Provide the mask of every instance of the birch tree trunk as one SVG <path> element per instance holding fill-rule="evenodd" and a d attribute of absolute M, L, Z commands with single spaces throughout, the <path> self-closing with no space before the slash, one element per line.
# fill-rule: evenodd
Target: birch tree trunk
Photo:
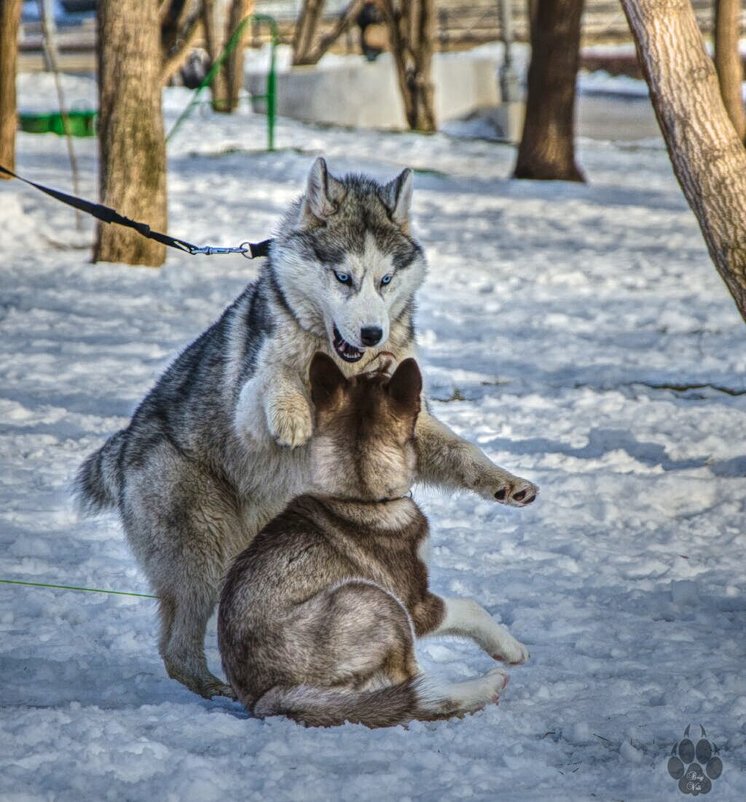
<path fill-rule="evenodd" d="M 426 132 L 433 132 L 437 128 L 434 106 L 434 87 L 432 79 L 432 64 L 436 25 L 435 0 L 382 0 L 381 6 L 388 25 L 392 52 L 397 70 L 398 81 L 408 124 L 411 129 Z"/>
<path fill-rule="evenodd" d="M 16 91 L 16 80 L 18 41 L 21 6 L 21 0 L 0 0 L 0 164 L 11 170 L 15 170 L 15 144 L 17 124 Z M 9 178 L 1 174 L 0 178 Z"/>
<path fill-rule="evenodd" d="M 742 95 L 743 69 L 739 47 L 741 23 L 741 0 L 715 0 L 714 39 L 714 58 L 723 100 L 726 109 L 740 140 L 743 141 L 746 134 L 746 117 L 744 110 Z"/>
<path fill-rule="evenodd" d="M 158 6 L 151 0 L 101 0 L 98 6 L 98 43 L 100 182 L 101 201 L 126 216 L 148 224 L 155 230 L 165 231 L 167 227 L 166 177 L 166 158 L 161 105 L 161 74 L 162 60 Z M 99 223 L 93 260 L 159 266 L 165 259 L 165 247 L 125 227 Z"/>
<path fill-rule="evenodd" d="M 648 84 L 653 105 L 674 170 L 688 202 L 697 218 L 712 260 L 731 293 L 742 316 L 746 319 L 746 152 L 728 117 L 720 95 L 718 80 L 713 63 L 706 50 L 689 0 L 662 3 L 658 0 L 621 0 L 635 39 L 639 59 Z"/>
<path fill-rule="evenodd" d="M 584 181 L 584 176 L 575 162 L 574 131 L 576 81 L 579 64 L 579 54 L 583 0 L 536 0 L 531 22 L 531 59 L 528 74 L 528 88 L 525 121 L 513 177 L 530 179 Z"/>

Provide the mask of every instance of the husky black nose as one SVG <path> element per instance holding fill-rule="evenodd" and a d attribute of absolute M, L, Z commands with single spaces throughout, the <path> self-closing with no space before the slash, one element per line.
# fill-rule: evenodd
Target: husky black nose
<path fill-rule="evenodd" d="M 382 329 L 377 326 L 366 326 L 361 328 L 361 341 L 364 346 L 376 346 L 381 340 L 383 333 Z"/>

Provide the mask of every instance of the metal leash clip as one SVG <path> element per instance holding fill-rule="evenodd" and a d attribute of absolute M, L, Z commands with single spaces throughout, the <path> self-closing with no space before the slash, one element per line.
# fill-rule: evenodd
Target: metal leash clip
<path fill-rule="evenodd" d="M 239 253 L 250 260 L 253 256 L 250 243 L 245 242 L 237 247 L 219 247 L 211 246 L 193 247 L 189 252 L 194 255 L 200 254 L 207 255 L 218 255 L 235 253 Z"/>

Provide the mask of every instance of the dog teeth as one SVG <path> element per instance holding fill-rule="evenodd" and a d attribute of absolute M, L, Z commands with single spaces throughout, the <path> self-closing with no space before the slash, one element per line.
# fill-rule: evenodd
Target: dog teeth
<path fill-rule="evenodd" d="M 342 337 L 335 325 L 334 327 L 334 336 L 333 345 L 335 350 L 345 361 L 354 362 L 362 358 L 363 354 L 361 350 L 350 344 Z"/>

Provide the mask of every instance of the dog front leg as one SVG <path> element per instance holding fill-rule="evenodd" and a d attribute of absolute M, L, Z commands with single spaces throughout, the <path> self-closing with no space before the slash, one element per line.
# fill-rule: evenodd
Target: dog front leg
<path fill-rule="evenodd" d="M 310 401 L 302 384 L 291 376 L 279 370 L 268 376 L 256 375 L 246 382 L 241 391 L 235 412 L 234 425 L 237 432 L 261 441 L 269 436 L 280 445 L 293 448 L 306 444 L 312 434 L 313 420 Z"/>
<path fill-rule="evenodd" d="M 477 447 L 463 439 L 423 409 L 419 416 L 416 428 L 417 448 L 417 466 L 418 478 L 423 482 L 452 488 L 471 490 L 486 498 L 495 499 L 501 503 L 521 507 L 533 502 L 538 492 L 538 487 L 529 481 L 516 476 L 496 465 Z"/>
<path fill-rule="evenodd" d="M 295 378 L 286 374 L 272 376 L 271 382 L 265 389 L 263 405 L 269 433 L 279 445 L 293 448 L 305 445 L 311 437 L 313 429 L 313 415 L 309 398 L 303 385 Z"/>

